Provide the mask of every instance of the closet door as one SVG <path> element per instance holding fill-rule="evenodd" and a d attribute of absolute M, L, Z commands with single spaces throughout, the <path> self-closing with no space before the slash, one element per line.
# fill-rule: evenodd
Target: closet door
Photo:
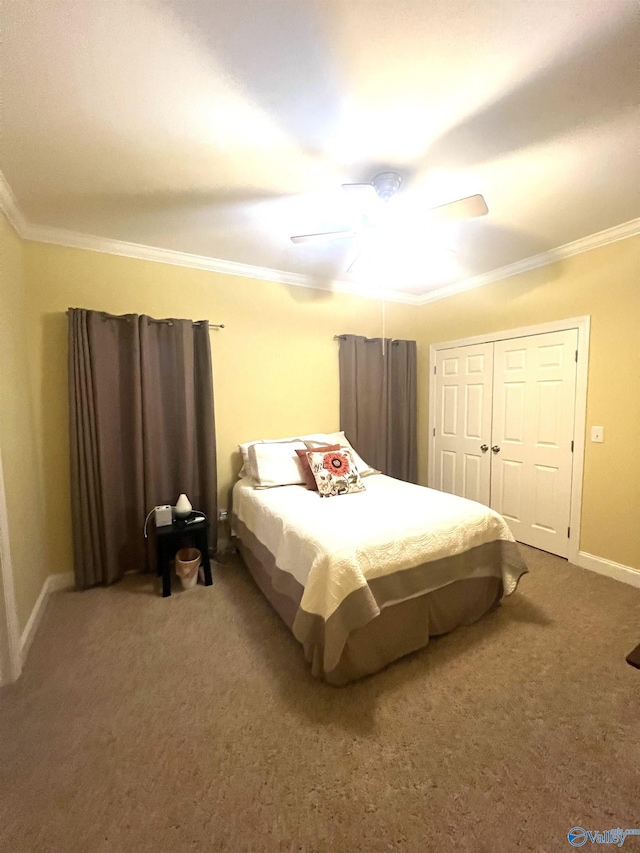
<path fill-rule="evenodd" d="M 435 488 L 486 504 L 490 503 L 491 435 L 491 403 L 493 368 L 493 342 L 438 351 L 436 362 Z"/>
<path fill-rule="evenodd" d="M 572 442 L 574 418 L 576 371 L 577 329 L 496 342 L 494 354 L 493 425 L 491 444 L 491 506 L 505 518 L 516 540 L 564 557 L 568 554 L 568 531 L 570 515 L 572 463 Z"/>

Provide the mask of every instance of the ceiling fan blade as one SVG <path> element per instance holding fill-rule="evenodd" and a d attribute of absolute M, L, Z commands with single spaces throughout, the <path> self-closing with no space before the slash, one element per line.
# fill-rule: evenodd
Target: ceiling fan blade
<path fill-rule="evenodd" d="M 364 199 L 366 201 L 372 201 L 378 198 L 375 188 L 372 183 L 345 183 L 341 185 L 343 190 L 352 197 Z"/>
<path fill-rule="evenodd" d="M 290 238 L 293 243 L 296 243 L 329 240 L 346 237 L 351 237 L 356 236 L 358 232 L 354 231 L 337 231 L 333 232 L 326 232 L 293 236 Z"/>
<path fill-rule="evenodd" d="M 482 216 L 488 214 L 488 207 L 482 195 L 479 194 L 461 199 L 430 209 L 428 213 L 430 219 L 439 222 L 446 222 L 455 221 Z"/>

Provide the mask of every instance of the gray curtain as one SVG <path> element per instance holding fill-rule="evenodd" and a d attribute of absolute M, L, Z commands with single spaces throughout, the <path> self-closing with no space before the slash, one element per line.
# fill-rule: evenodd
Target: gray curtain
<path fill-rule="evenodd" d="M 69 309 L 69 381 L 72 514 L 76 587 L 81 589 L 118 580 L 126 571 L 145 569 L 147 559 L 142 529 L 146 515 L 157 504 L 174 504 L 180 492 L 187 493 L 194 507 L 206 513 L 211 522 L 212 544 L 215 548 L 217 490 L 212 371 L 208 323 L 173 319 L 160 321 L 137 315 L 114 316 L 84 309 Z"/>
<path fill-rule="evenodd" d="M 340 405 L 340 427 L 358 452 L 370 465 L 393 477 L 413 482 L 417 482 L 417 366 L 417 342 L 385 339 L 383 352 L 382 339 L 350 335 L 340 335 L 339 341 Z"/>

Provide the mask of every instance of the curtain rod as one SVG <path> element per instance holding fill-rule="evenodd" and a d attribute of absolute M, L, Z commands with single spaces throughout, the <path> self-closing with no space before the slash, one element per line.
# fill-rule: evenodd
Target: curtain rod
<path fill-rule="evenodd" d="M 383 339 L 380 337 L 368 338 L 366 337 L 364 338 L 365 342 L 377 342 Z M 335 335 L 333 340 L 346 340 L 349 336 L 347 335 Z"/>
<path fill-rule="evenodd" d="M 170 326 L 174 324 L 173 320 L 167 319 L 159 319 L 149 318 L 148 323 L 166 324 Z M 213 324 L 209 323 L 208 325 L 209 329 L 224 329 L 226 324 Z M 201 325 L 207 321 L 193 321 L 192 324 L 193 326 L 197 326 Z"/>
<path fill-rule="evenodd" d="M 103 321 L 110 319 L 124 320 L 128 322 L 133 315 L 114 315 L 107 312 L 99 312 L 102 316 Z M 148 322 L 159 323 L 165 323 L 171 326 L 173 325 L 173 320 L 167 319 L 162 319 L 158 320 L 153 318 L 148 318 Z M 208 325 L 209 329 L 224 329 L 226 324 L 215 324 L 209 323 Z M 193 321 L 191 325 L 200 325 L 206 322 L 204 319 L 200 321 Z M 66 313 L 68 316 L 70 308 L 68 309 Z"/>
<path fill-rule="evenodd" d="M 173 325 L 173 320 L 169 319 L 160 319 L 148 318 L 148 322 L 150 323 L 167 324 L 171 326 Z M 216 329 L 224 329 L 226 324 L 213 324 L 209 323 L 208 325 L 209 329 L 215 328 Z M 208 321 L 202 320 L 200 321 L 193 321 L 192 324 L 193 326 L 202 325 Z"/>
<path fill-rule="evenodd" d="M 173 326 L 175 322 L 171 319 L 157 319 L 148 317 L 148 323 L 165 324 Z M 103 311 L 103 320 L 106 320 L 108 316 L 113 319 L 123 319 L 128 320 L 129 316 L 110 315 Z M 213 324 L 209 323 L 208 325 L 209 329 L 215 328 L 216 329 L 221 329 L 225 328 L 225 324 Z M 208 321 L 202 320 L 200 321 L 193 321 L 191 325 L 196 326 L 202 325 Z"/>
<path fill-rule="evenodd" d="M 333 340 L 345 340 L 350 336 L 346 335 L 334 335 Z M 380 337 L 373 338 L 365 338 L 365 342 L 378 342 L 383 339 Z M 400 340 L 392 340 L 392 344 L 398 344 Z"/>

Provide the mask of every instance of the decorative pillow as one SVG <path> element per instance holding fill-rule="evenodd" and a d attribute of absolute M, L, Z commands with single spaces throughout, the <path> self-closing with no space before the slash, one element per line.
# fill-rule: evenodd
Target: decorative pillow
<path fill-rule="evenodd" d="M 292 441 L 290 442 L 258 442 L 248 447 L 249 467 L 256 488 L 264 488 L 305 483 L 296 453 L 298 449 L 306 451 L 303 441 Z"/>
<path fill-rule="evenodd" d="M 307 457 L 321 497 L 334 496 L 363 491 L 365 487 L 361 480 L 350 449 L 342 448 L 338 451 L 320 452 L 311 450 L 307 452 Z"/>
<path fill-rule="evenodd" d="M 353 454 L 355 463 L 361 476 L 381 473 L 370 466 L 359 456 L 342 431 L 332 433 L 322 433 L 268 440 L 261 439 L 242 443 L 238 445 L 242 457 L 243 465 L 238 476 L 242 478 L 251 478 L 256 480 L 256 474 L 249 456 L 249 449 L 252 445 L 261 444 L 289 443 L 295 441 L 303 441 L 309 449 L 314 449 L 314 445 L 326 446 L 338 444 L 351 450 Z"/>
<path fill-rule="evenodd" d="M 311 436 L 301 437 L 309 449 L 314 449 L 312 446 L 315 441 L 323 441 L 327 444 L 332 444 L 336 443 L 352 452 L 355 464 L 361 477 L 368 476 L 372 474 L 379 474 L 380 471 L 372 467 L 361 458 L 347 439 L 343 431 L 326 434 L 318 434 Z"/>
<path fill-rule="evenodd" d="M 308 490 L 318 491 L 316 480 L 311 470 L 309 461 L 307 457 L 307 447 L 312 444 L 319 446 L 313 448 L 314 452 L 323 452 L 340 450 L 340 444 L 327 445 L 323 445 L 319 442 L 306 442 L 307 446 L 303 449 L 295 449 L 298 456 L 306 486 Z"/>

